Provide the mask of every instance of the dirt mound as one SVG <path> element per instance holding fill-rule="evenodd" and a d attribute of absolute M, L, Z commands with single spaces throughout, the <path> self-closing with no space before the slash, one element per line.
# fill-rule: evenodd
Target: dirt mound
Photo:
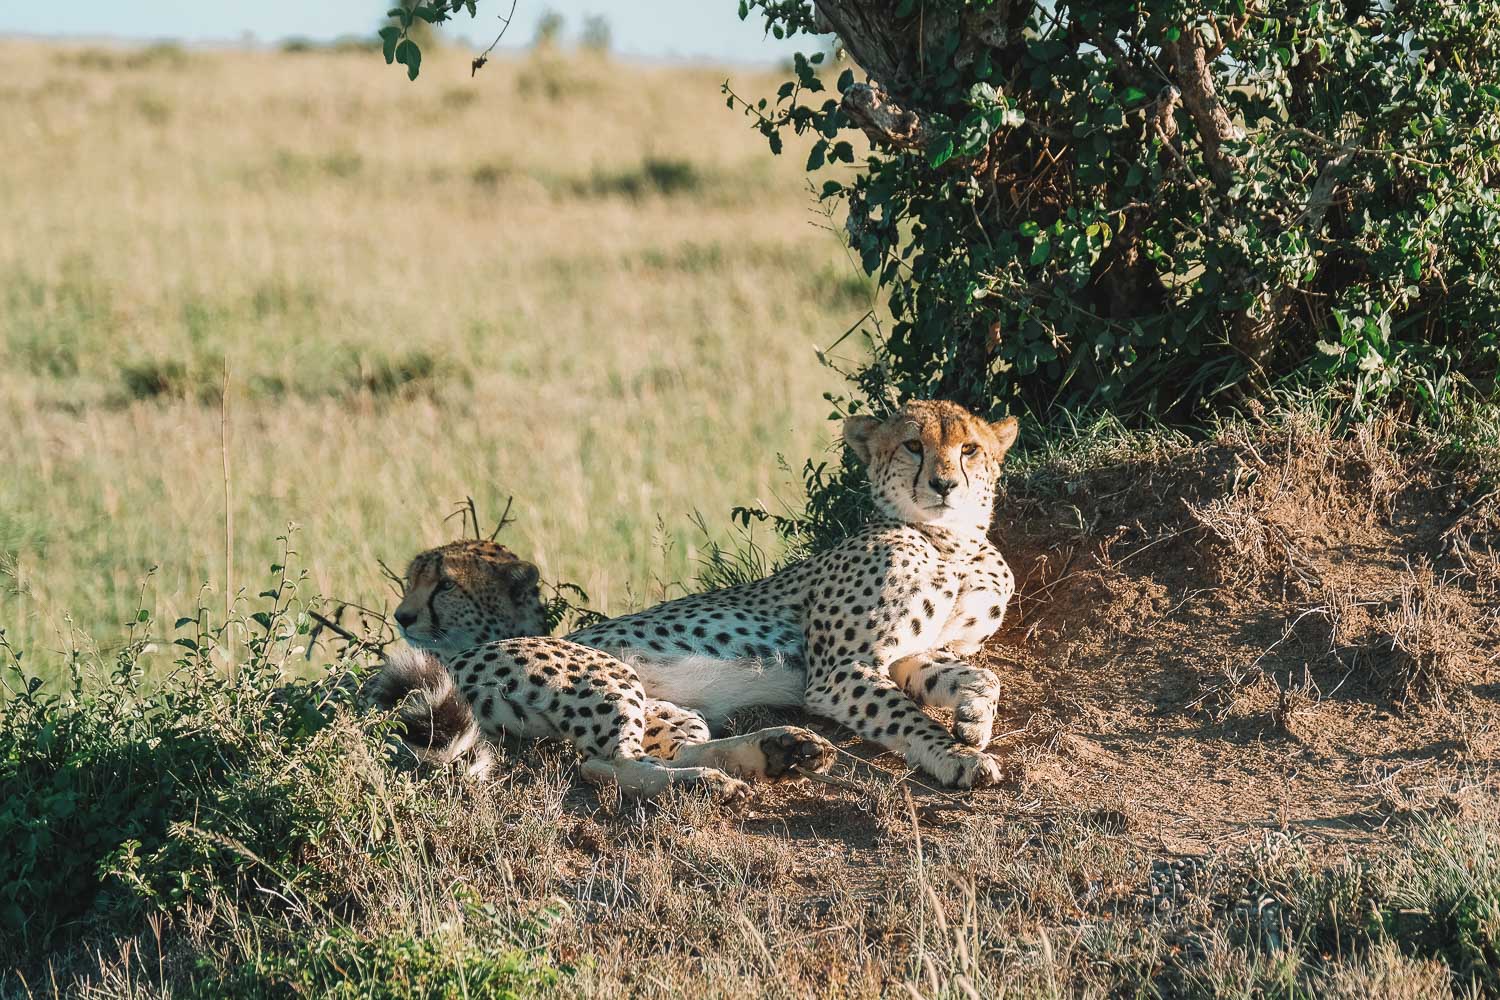
<path fill-rule="evenodd" d="M 1396 428 L 1372 424 L 1352 439 L 1335 439 L 1313 419 L 1292 417 L 1268 427 L 1241 426 L 1203 444 L 1165 443 L 1103 457 L 1084 468 L 1045 465 L 1010 481 L 995 538 L 1021 579 L 1018 601 L 985 660 L 1006 682 L 1009 738 L 999 749 L 1022 762 L 1017 801 L 1045 808 L 1118 810 L 1132 829 L 1176 850 L 1196 851 L 1228 838 L 1258 839 L 1266 829 L 1296 829 L 1326 843 L 1358 844 L 1399 816 L 1430 809 L 1459 809 L 1488 778 L 1480 768 L 1500 750 L 1500 620 L 1494 603 L 1499 532 L 1495 498 L 1421 449 L 1395 447 Z"/>

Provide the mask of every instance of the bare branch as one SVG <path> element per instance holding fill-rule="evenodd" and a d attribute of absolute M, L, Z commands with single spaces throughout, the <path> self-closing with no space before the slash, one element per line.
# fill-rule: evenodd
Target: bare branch
<path fill-rule="evenodd" d="M 1193 119 L 1201 138 L 1205 161 L 1214 180 L 1220 187 L 1227 187 L 1235 173 L 1243 169 L 1242 161 L 1222 148 L 1226 143 L 1242 140 L 1244 133 L 1234 122 L 1218 97 L 1209 66 L 1208 52 L 1203 41 L 1196 32 L 1190 30 L 1178 41 L 1165 47 L 1165 52 L 1174 67 L 1173 74 L 1182 96 L 1182 102 Z"/>
<path fill-rule="evenodd" d="M 923 149 L 928 138 L 926 127 L 916 113 L 898 106 L 877 85 L 855 84 L 845 92 L 842 102 L 842 110 L 862 129 L 872 142 L 897 149 Z"/>

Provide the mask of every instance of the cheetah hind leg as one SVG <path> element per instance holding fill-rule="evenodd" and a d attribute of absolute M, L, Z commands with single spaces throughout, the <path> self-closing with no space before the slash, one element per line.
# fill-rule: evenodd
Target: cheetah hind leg
<path fill-rule="evenodd" d="M 607 753 L 585 760 L 580 768 L 584 779 L 597 784 L 614 783 L 626 797 L 654 798 L 671 786 L 699 788 L 725 803 L 736 803 L 748 797 L 750 790 L 745 782 L 716 767 L 669 763 L 669 759 L 685 743 L 706 741 L 710 735 L 706 722 L 696 713 L 665 702 L 645 698 L 639 724 L 634 723 L 634 713 L 621 702 L 615 702 L 613 707 L 620 715 L 620 735 L 613 748 L 601 747 Z"/>
<path fill-rule="evenodd" d="M 750 787 L 737 777 L 713 766 L 692 766 L 671 760 L 688 741 L 703 742 L 709 739 L 708 725 L 697 714 L 668 703 L 647 699 L 644 706 L 644 734 L 636 739 L 633 725 L 623 724 L 621 737 L 609 756 L 597 756 L 584 761 L 580 770 L 584 779 L 597 784 L 614 783 L 625 796 L 649 798 L 659 795 L 672 785 L 702 788 L 721 801 L 734 803 L 748 796 Z"/>
<path fill-rule="evenodd" d="M 714 798 L 727 803 L 737 803 L 749 795 L 749 785 L 718 769 L 705 767 L 674 767 L 647 756 L 632 757 L 618 754 L 610 758 L 596 757 L 584 761 L 579 770 L 584 779 L 595 784 L 616 784 L 625 797 L 653 798 L 672 786 L 697 788 L 709 792 Z"/>
<path fill-rule="evenodd" d="M 821 773 L 831 766 L 836 752 L 832 745 L 816 734 L 798 727 L 773 727 L 740 736 L 713 740 L 706 722 L 699 713 L 662 700 L 648 699 L 645 706 L 646 725 L 643 745 L 647 754 L 674 768 L 705 767 L 723 770 L 739 779 L 775 782 L 798 778 L 806 771 Z"/>
<path fill-rule="evenodd" d="M 711 733 L 706 721 L 699 713 L 666 701 L 647 698 L 644 705 L 645 729 L 642 743 L 645 754 L 661 761 L 672 761 L 683 746 L 710 742 Z"/>

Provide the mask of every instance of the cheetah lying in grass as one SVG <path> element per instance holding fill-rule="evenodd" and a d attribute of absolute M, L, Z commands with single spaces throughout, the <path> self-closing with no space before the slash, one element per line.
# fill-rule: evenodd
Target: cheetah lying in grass
<path fill-rule="evenodd" d="M 410 740 L 431 760 L 453 760 L 474 745 L 482 732 L 562 736 L 584 753 L 587 778 L 617 781 L 625 792 L 649 795 L 677 781 L 705 784 L 727 795 L 744 794 L 739 778 L 778 779 L 830 765 L 833 749 L 812 733 L 786 726 L 725 740 L 709 740 L 710 727 L 747 706 L 800 706 L 848 726 L 864 738 L 904 755 L 909 763 L 949 786 L 978 787 L 999 779 L 999 765 L 984 753 L 999 700 L 995 676 L 964 662 L 998 628 L 1014 589 L 1013 574 L 987 537 L 1000 467 L 1018 432 L 1014 417 L 987 424 L 953 403 L 917 400 L 887 419 L 853 416 L 845 423 L 844 440 L 867 465 L 877 517 L 843 543 L 755 582 L 683 598 L 578 630 L 565 638 L 509 638 L 540 618 L 535 567 L 460 543 L 423 554 L 412 564 L 397 621 L 416 650 L 395 655 L 375 682 L 379 702 L 390 705 L 416 690 L 403 711 Z M 952 733 L 921 710 L 923 704 L 953 709 Z"/>

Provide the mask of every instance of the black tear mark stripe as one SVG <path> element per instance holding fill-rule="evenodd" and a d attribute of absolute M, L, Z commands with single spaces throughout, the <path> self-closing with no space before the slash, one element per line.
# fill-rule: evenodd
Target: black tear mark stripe
<path fill-rule="evenodd" d="M 435 606 L 435 598 L 438 591 L 437 583 L 435 582 L 429 591 L 428 606 L 430 618 L 430 631 L 435 635 L 440 633 L 439 621 Z M 441 580 L 443 556 L 440 552 L 437 557 L 435 572 L 439 581 Z"/>

